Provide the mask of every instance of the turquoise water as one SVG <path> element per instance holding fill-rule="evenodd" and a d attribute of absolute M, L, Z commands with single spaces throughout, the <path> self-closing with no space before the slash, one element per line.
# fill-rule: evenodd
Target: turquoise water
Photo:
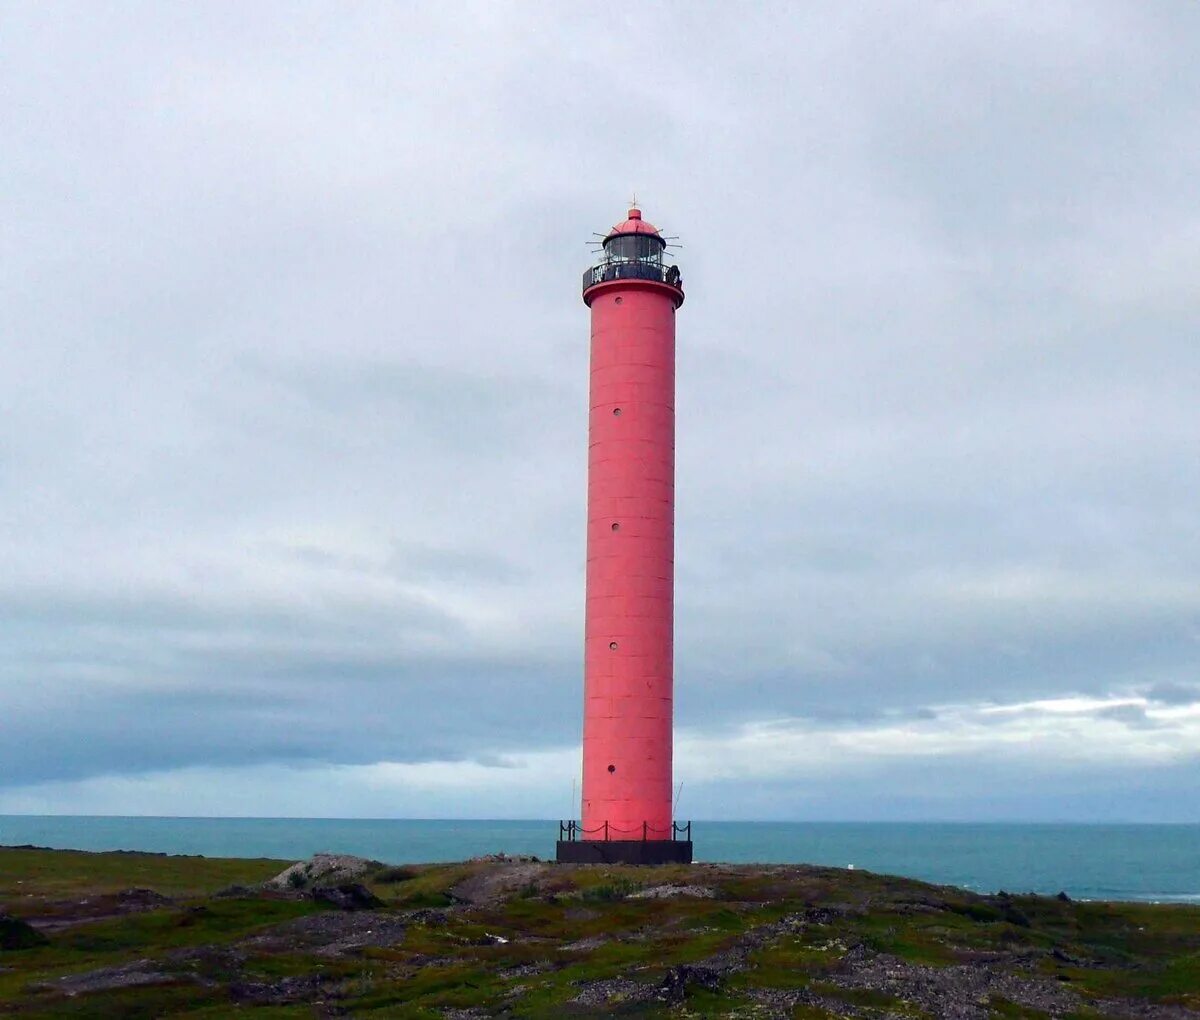
<path fill-rule="evenodd" d="M 746 822 L 696 822 L 693 828 L 696 858 L 701 861 L 807 863 L 860 868 L 990 892 L 1004 889 L 1014 892 L 1067 893 L 1077 898 L 1200 901 L 1200 825 L 1116 825 Z M 320 851 L 346 852 L 393 863 L 448 861 L 494 852 L 552 857 L 558 830 L 557 821 L 271 819 L 55 816 L 0 816 L 0 845 L 28 844 L 91 850 L 131 849 L 155 852 L 295 859 Z"/>

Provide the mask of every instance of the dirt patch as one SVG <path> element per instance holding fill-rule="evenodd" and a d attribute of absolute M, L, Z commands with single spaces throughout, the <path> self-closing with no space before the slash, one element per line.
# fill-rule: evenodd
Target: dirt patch
<path fill-rule="evenodd" d="M 581 991 L 569 1001 L 573 1005 L 595 1009 L 620 1005 L 655 1001 L 659 1001 L 659 990 L 656 986 L 635 981 L 625 977 L 613 978 L 586 982 L 581 985 Z"/>
<path fill-rule="evenodd" d="M 156 909 L 171 904 L 174 900 L 151 889 L 145 888 L 130 888 L 117 893 L 115 897 L 116 903 L 120 910 L 125 913 Z"/>
<path fill-rule="evenodd" d="M 1003 999 L 1029 1009 L 1039 1010 L 1052 1016 L 1064 1015 L 1079 1009 L 1080 996 L 1061 982 L 1014 972 L 1011 967 L 1003 968 L 994 962 L 962 964 L 939 967 L 915 964 L 887 954 L 877 954 L 860 945 L 852 948 L 840 962 L 830 981 L 839 987 L 873 992 L 902 999 L 933 1015 L 954 1020 L 985 1020 L 993 1014 L 988 1004 L 993 999 Z"/>
<path fill-rule="evenodd" d="M 243 945 L 267 952 L 292 952 L 298 949 L 309 951 L 319 956 L 337 956 L 352 953 L 368 947 L 390 947 L 402 941 L 410 919 L 402 915 L 368 910 L 350 912 L 332 911 L 315 914 L 278 925 L 263 933 L 245 941 Z"/>
<path fill-rule="evenodd" d="M 130 888 L 114 894 L 101 894 L 74 900 L 51 900 L 38 904 L 38 915 L 27 919 L 28 923 L 39 931 L 48 934 L 68 929 L 74 926 L 118 918 L 130 914 L 158 909 L 171 905 L 173 900 L 150 889 Z"/>
<path fill-rule="evenodd" d="M 232 983 L 229 988 L 230 996 L 235 1002 L 258 1006 L 281 1005 L 301 1002 L 315 1004 L 325 999 L 337 997 L 336 986 L 340 983 L 318 974 L 311 974 L 283 978 L 273 982 L 240 981 Z"/>
<path fill-rule="evenodd" d="M 1200 1013 L 1180 1006 L 1133 1002 L 1125 1000 L 1106 1000 L 1093 1003 L 1103 1016 L 1117 1018 L 1124 1020 L 1196 1020 Z"/>
<path fill-rule="evenodd" d="M 178 982 L 181 976 L 164 972 L 159 964 L 146 958 L 116 967 L 101 968 L 63 977 L 34 986 L 40 990 L 54 991 L 68 996 L 149 985 Z"/>
<path fill-rule="evenodd" d="M 559 946 L 560 951 L 575 952 L 590 952 L 604 945 L 610 941 L 609 936 L 599 935 L 593 935 L 576 941 Z"/>
<path fill-rule="evenodd" d="M 716 894 L 714 889 L 705 886 L 691 885 L 663 885 L 643 889 L 629 894 L 627 898 L 635 900 L 642 899 L 666 899 L 679 897 L 702 898 L 714 898 Z"/>

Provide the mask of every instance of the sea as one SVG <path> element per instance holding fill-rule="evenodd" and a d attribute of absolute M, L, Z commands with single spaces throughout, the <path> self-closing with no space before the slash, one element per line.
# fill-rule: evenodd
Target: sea
<path fill-rule="evenodd" d="M 700 821 L 692 825 L 696 861 L 742 863 L 808 863 L 904 876 L 984 892 L 1066 893 L 1075 899 L 1200 902 L 1200 825 L 888 823 Z M 176 854 L 297 860 L 322 851 L 354 854 L 390 863 L 444 862 L 497 853 L 553 858 L 558 821 L 518 820 L 131 817 L 57 816 L 0 816 L 0 845 L 26 845 L 98 851 L 119 849 Z"/>

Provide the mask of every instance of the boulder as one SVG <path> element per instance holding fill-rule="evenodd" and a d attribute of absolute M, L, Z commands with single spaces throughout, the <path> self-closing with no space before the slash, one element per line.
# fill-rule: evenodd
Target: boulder
<path fill-rule="evenodd" d="M 327 903 L 344 910 L 362 910 L 380 907 L 384 904 L 364 886 L 358 883 L 344 883 L 334 886 L 315 886 L 309 894 L 314 901 Z"/>
<path fill-rule="evenodd" d="M 369 870 L 377 866 L 375 862 L 357 856 L 325 853 L 317 853 L 309 860 L 296 863 L 263 884 L 264 888 L 284 891 L 308 889 L 316 885 L 328 886 L 351 882 L 360 878 Z"/>
<path fill-rule="evenodd" d="M 25 949 L 45 944 L 49 940 L 25 921 L 8 914 L 0 913 L 0 951 Z"/>
<path fill-rule="evenodd" d="M 681 1004 L 687 996 L 690 988 L 699 988 L 709 991 L 718 991 L 723 983 L 723 976 L 712 968 L 693 965 L 679 965 L 668 970 L 660 987 L 662 999 L 671 1004 Z"/>
<path fill-rule="evenodd" d="M 121 912 L 130 912 L 154 909 L 172 904 L 170 898 L 148 888 L 129 888 L 116 893 L 116 905 Z"/>

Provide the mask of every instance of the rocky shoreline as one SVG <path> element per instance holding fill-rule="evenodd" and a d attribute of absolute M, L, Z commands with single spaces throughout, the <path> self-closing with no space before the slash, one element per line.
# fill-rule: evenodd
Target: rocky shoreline
<path fill-rule="evenodd" d="M 1200 1018 L 1200 907 L 1071 902 L 1066 896 L 983 895 L 865 872 L 801 866 L 697 865 L 650 868 L 560 865 L 503 855 L 456 864 L 398 867 L 327 853 L 302 862 L 239 861 L 0 848 L 0 1016 L 218 1016 L 249 1010 L 288 1016 L 569 1017 L 1061 1017 Z M 145 880 L 121 887 L 126 874 Z"/>

